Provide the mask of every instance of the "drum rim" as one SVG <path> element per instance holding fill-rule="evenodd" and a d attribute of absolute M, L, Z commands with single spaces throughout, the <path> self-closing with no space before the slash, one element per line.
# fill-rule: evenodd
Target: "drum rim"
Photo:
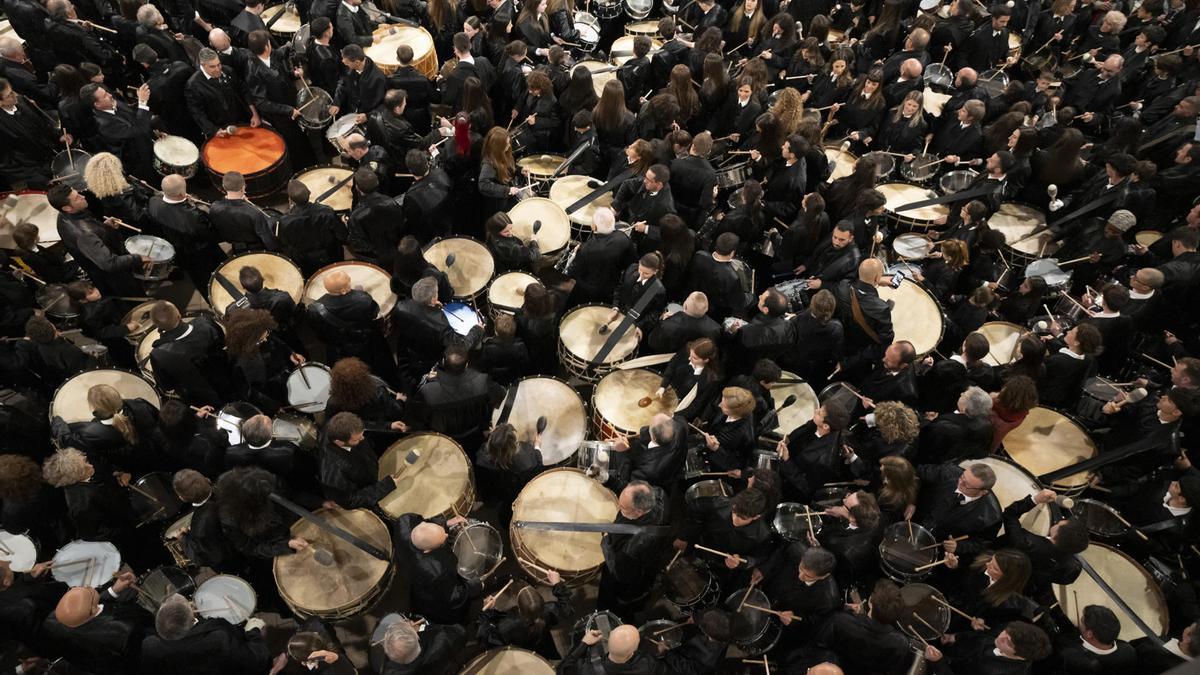
<path fill-rule="evenodd" d="M 392 307 L 399 301 L 395 293 L 390 291 L 391 274 L 379 265 L 360 260 L 337 261 L 320 268 L 305 280 L 302 298 L 308 298 L 308 290 L 315 280 L 341 266 L 362 266 L 372 268 L 385 276 L 389 282 L 389 292 L 392 298 Z M 391 307 L 386 310 L 381 303 L 376 320 L 382 319 L 390 313 Z M 315 300 L 326 295 L 323 293 L 313 299 Z"/>
<path fill-rule="evenodd" d="M 554 666 L 542 656 L 532 651 L 511 645 L 490 649 L 474 657 L 464 665 L 458 675 L 476 675 L 500 653 L 509 651 L 520 652 L 527 656 L 532 658 L 534 663 L 539 662 L 546 667 L 546 675 L 552 675 L 555 671 Z M 522 667 L 527 667 L 532 664 L 522 664 Z M 536 675 L 536 673 L 530 673 L 527 675 Z"/>
<path fill-rule="evenodd" d="M 516 276 L 524 276 L 533 280 L 529 283 L 541 283 L 541 280 L 537 277 L 529 273 L 520 271 L 508 271 L 494 276 L 487 286 L 486 296 L 490 305 L 492 298 L 492 294 L 491 289 L 495 286 L 496 282 L 505 277 Z"/>
<path fill-rule="evenodd" d="M 491 282 L 495 278 L 497 269 L 494 256 L 486 244 L 473 237 L 465 234 L 436 238 L 421 248 L 421 253 L 424 260 L 444 274 L 449 274 L 441 267 L 445 265 L 444 259 L 435 261 L 425 257 L 429 251 L 444 242 L 455 240 L 467 240 L 480 247 L 492 264 L 491 274 L 478 289 L 468 294 L 452 296 L 454 299 L 463 301 L 471 305 L 481 294 L 485 293 Z"/>
<path fill-rule="evenodd" d="M 927 534 L 931 542 L 936 542 L 936 536 L 921 524 L 910 521 L 902 521 L 891 524 L 883 529 L 884 536 L 876 547 L 879 555 L 879 562 L 885 573 L 893 578 L 899 577 L 907 582 L 926 578 L 932 573 L 932 569 L 926 569 L 921 571 L 907 572 L 897 569 L 895 564 L 887 557 L 885 547 L 889 531 L 896 528 L 906 532 L 911 525 L 913 532 L 913 539 L 919 539 L 921 531 Z"/>
<path fill-rule="evenodd" d="M 383 458 L 401 443 L 425 436 L 435 436 L 450 442 L 458 449 L 464 459 L 467 468 L 466 477 L 466 487 L 463 493 L 451 500 L 451 506 L 448 510 L 452 511 L 462 500 L 464 496 L 469 496 L 473 500 L 475 493 L 475 480 L 474 465 L 469 454 L 464 447 L 451 437 L 436 431 L 423 430 L 411 433 L 389 445 L 379 457 L 381 463 Z M 400 517 L 403 513 L 392 515 L 381 502 L 397 490 L 393 489 L 377 502 L 380 511 L 393 520 Z"/>
<path fill-rule="evenodd" d="M 900 286 L 892 290 L 899 292 L 900 288 L 905 284 L 912 284 L 923 292 L 933 303 L 938 311 L 938 317 L 940 320 L 940 325 L 938 334 L 931 349 L 918 353 L 918 356 L 923 356 L 928 354 L 934 352 L 944 337 L 948 320 L 947 314 L 944 307 L 938 297 L 929 290 L 923 283 L 911 278 L 904 278 Z"/>
<path fill-rule="evenodd" d="M 288 161 L 288 155 L 286 143 L 280 133 L 268 127 L 252 127 L 248 125 L 235 125 L 237 134 L 244 133 L 248 131 L 255 135 L 267 134 L 267 137 L 273 138 L 281 151 L 278 157 L 268 166 L 263 169 L 252 172 L 242 172 L 247 181 L 269 176 L 275 172 Z M 205 142 L 201 149 L 201 161 L 209 173 L 219 178 L 228 172 L 218 171 L 212 167 L 209 159 L 211 144 L 223 137 L 214 136 Z"/>
<path fill-rule="evenodd" d="M 740 587 L 718 602 L 719 606 L 727 609 L 728 604 L 732 601 L 739 605 L 739 609 L 731 612 L 732 616 L 741 612 L 741 598 L 745 596 L 748 600 L 756 591 L 766 602 L 766 607 L 771 609 L 770 597 L 760 588 L 756 586 L 750 588 Z M 773 616 L 767 613 L 762 622 L 762 628 L 749 638 L 738 639 L 734 637 L 732 626 L 733 620 L 730 616 L 730 643 L 740 646 L 749 646 L 761 639 L 768 633 L 773 622 Z"/>
<path fill-rule="evenodd" d="M 303 297 L 304 287 L 307 281 L 304 277 L 303 272 L 299 266 L 289 258 L 281 254 L 267 251 L 250 251 L 227 258 L 213 271 L 208 282 L 209 298 L 213 298 L 213 288 L 221 286 L 216 280 L 216 275 L 237 261 L 250 256 L 267 256 L 279 258 L 294 267 L 302 281 L 301 290 L 299 296 L 295 296 L 289 291 L 289 295 L 296 304 L 300 304 Z M 224 308 L 213 306 L 209 303 L 217 317 L 224 317 Z M 236 279 L 229 279 L 232 283 L 237 284 Z M 228 291 L 221 287 L 222 291 L 229 295 Z"/>
<path fill-rule="evenodd" d="M 520 539 L 520 528 L 515 527 L 516 513 L 523 498 L 528 499 L 527 490 L 536 482 L 553 474 L 564 472 L 570 472 L 591 481 L 601 489 L 600 495 L 608 497 L 613 505 L 619 509 L 616 495 L 602 483 L 586 475 L 583 470 L 573 467 L 554 467 L 541 472 L 528 481 L 519 492 L 512 505 L 513 513 L 513 521 L 509 524 L 510 543 L 515 553 Z M 565 577 L 570 577 L 574 580 L 581 580 L 586 579 L 597 572 L 604 564 L 603 559 L 596 565 L 578 569 L 560 569 L 538 557 L 536 552 L 523 545 L 521 552 L 533 562 L 555 570 Z M 539 579 L 543 577 L 540 572 L 533 577 Z"/>
<path fill-rule="evenodd" d="M 306 361 L 296 366 L 289 372 L 287 377 L 284 382 L 284 387 L 285 393 L 288 397 L 288 403 L 293 406 L 297 405 L 290 400 L 290 387 L 293 377 L 303 382 L 305 380 L 297 375 L 305 367 L 310 367 L 322 370 L 332 379 L 331 368 L 324 363 L 313 361 Z M 294 407 L 291 409 L 304 415 L 313 415 L 325 411 L 328 406 L 328 398 L 319 409 L 314 409 L 310 410 L 313 406 Z M 314 406 L 318 402 L 313 402 Z"/>
<path fill-rule="evenodd" d="M 103 371 L 114 371 L 130 375 L 138 378 L 145 382 L 155 394 L 158 399 L 158 405 L 153 406 L 157 409 L 161 409 L 163 395 L 158 389 L 156 383 L 148 379 L 142 373 L 136 373 L 124 368 L 112 367 L 99 368 L 78 373 L 69 377 L 60 384 L 49 399 L 48 416 L 51 420 L 54 418 L 54 402 L 64 387 L 76 379 L 83 376 Z M 147 401 L 153 405 L 153 401 Z"/>

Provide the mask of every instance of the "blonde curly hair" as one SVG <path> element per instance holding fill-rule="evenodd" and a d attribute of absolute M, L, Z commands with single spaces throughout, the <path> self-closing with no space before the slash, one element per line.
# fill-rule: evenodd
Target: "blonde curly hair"
<path fill-rule="evenodd" d="M 770 113 L 774 115 L 779 125 L 781 137 L 785 138 L 797 132 L 803 120 L 804 106 L 801 95 L 796 89 L 789 87 L 780 90 L 777 100 L 770 108 Z"/>
<path fill-rule="evenodd" d="M 889 443 L 900 441 L 907 443 L 911 443 L 916 440 L 919 434 L 919 421 L 915 411 L 901 403 L 893 401 L 887 401 L 877 404 L 874 410 L 876 425 L 885 441 Z"/>
<path fill-rule="evenodd" d="M 99 198 L 117 196 L 129 187 L 121 160 L 112 153 L 103 152 L 93 155 L 88 162 L 84 171 L 84 180 L 89 190 Z"/>
<path fill-rule="evenodd" d="M 55 487 L 65 487 L 85 481 L 90 477 L 92 468 L 83 452 L 75 448 L 61 448 L 46 460 L 43 466 L 43 476 L 48 483 Z"/>

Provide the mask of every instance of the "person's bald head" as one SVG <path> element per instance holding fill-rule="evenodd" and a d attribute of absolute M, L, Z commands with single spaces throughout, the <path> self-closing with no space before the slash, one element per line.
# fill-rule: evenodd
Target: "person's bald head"
<path fill-rule="evenodd" d="M 186 179 L 182 176 L 177 174 L 169 174 L 162 179 L 161 184 L 161 188 L 165 197 L 175 200 L 183 199 L 186 195 L 187 187 Z"/>
<path fill-rule="evenodd" d="M 231 46 L 231 40 L 227 33 L 222 29 L 218 28 L 214 28 L 209 32 L 208 37 L 209 45 L 216 51 L 221 52 L 227 49 Z"/>
<path fill-rule="evenodd" d="M 59 623 L 69 628 L 75 628 L 83 625 L 92 619 L 97 612 L 99 596 L 95 589 L 88 587 L 75 587 L 68 590 L 60 600 L 55 609 L 55 616 Z"/>
<path fill-rule="evenodd" d="M 914 79 L 921 76 L 923 69 L 921 62 L 915 58 L 909 58 L 902 62 L 900 69 L 901 75 L 907 79 Z"/>
<path fill-rule="evenodd" d="M 877 285 L 882 275 L 884 270 L 882 262 L 876 258 L 868 258 L 859 265 L 858 272 L 859 280 L 873 285 Z"/>
<path fill-rule="evenodd" d="M 447 534 L 445 529 L 439 525 L 429 522 L 423 522 L 415 527 L 410 535 L 411 543 L 420 550 L 427 552 L 440 548 L 444 545 L 447 538 Z"/>
<path fill-rule="evenodd" d="M 631 625 L 622 625 L 612 630 L 608 640 L 608 653 L 609 659 L 616 663 L 623 663 L 629 660 L 637 650 L 640 642 L 640 635 L 638 629 Z"/>
<path fill-rule="evenodd" d="M 838 666 L 834 664 L 826 662 L 811 667 L 806 673 L 806 675 L 844 675 L 843 670 Z"/>
<path fill-rule="evenodd" d="M 326 276 L 323 281 L 324 288 L 330 295 L 342 295 L 348 293 L 350 290 L 351 279 L 347 273 L 339 270 L 335 270 Z"/>

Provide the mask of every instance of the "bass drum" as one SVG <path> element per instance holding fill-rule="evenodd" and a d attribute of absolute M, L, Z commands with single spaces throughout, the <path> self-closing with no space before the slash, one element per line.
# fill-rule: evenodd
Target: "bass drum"
<path fill-rule="evenodd" d="M 1169 615 L 1167 603 L 1159 585 L 1147 570 L 1125 553 L 1102 543 L 1092 543 L 1081 555 L 1138 616 L 1159 636 L 1165 636 L 1169 629 Z M 1085 571 L 1070 585 L 1053 585 L 1052 589 L 1062 611 L 1073 623 L 1077 623 L 1084 607 L 1095 604 L 1109 607 L 1120 620 L 1121 629 L 1119 639 L 1127 641 L 1144 637 L 1140 629 Z"/>
<path fill-rule="evenodd" d="M 114 387 L 121 395 L 123 399 L 144 399 L 156 408 L 161 408 L 161 399 L 153 387 L 142 377 L 126 371 L 114 369 L 102 369 L 84 372 L 74 376 L 65 381 L 54 394 L 49 411 L 50 417 L 61 417 L 66 423 L 89 421 L 94 418 L 87 402 L 87 392 L 93 386 L 103 384 Z"/>

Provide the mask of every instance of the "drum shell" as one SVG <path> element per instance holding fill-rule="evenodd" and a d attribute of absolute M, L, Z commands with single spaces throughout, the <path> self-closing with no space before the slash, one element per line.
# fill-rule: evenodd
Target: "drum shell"
<path fill-rule="evenodd" d="M 504 560 L 503 542 L 497 529 L 484 522 L 471 522 L 454 533 L 452 546 L 458 560 L 458 574 L 465 579 L 486 579 L 497 570 Z M 471 556 L 481 557 L 483 565 L 466 566 L 463 561 Z M 482 538 L 473 536 L 471 532 L 483 532 Z"/>
<path fill-rule="evenodd" d="M 646 19 L 653 9 L 654 3 L 650 0 L 624 0 L 624 6 L 626 15 L 635 20 Z"/>
<path fill-rule="evenodd" d="M 635 36 L 643 35 L 652 38 L 659 38 L 659 33 L 657 25 L 657 21 L 636 21 L 625 24 L 624 33 L 627 36 Z"/>
<path fill-rule="evenodd" d="M 328 112 L 328 108 L 332 103 L 332 96 L 322 88 L 313 86 L 307 86 L 297 91 L 296 109 L 301 110 L 301 115 L 296 118 L 296 122 L 302 129 L 311 130 L 325 129 L 332 121 L 333 117 Z M 309 103 L 315 99 L 316 103 Z"/>
<path fill-rule="evenodd" d="M 724 167 L 717 171 L 717 186 L 722 190 L 740 187 L 748 179 L 752 177 L 750 162 L 743 162 Z"/>
<path fill-rule="evenodd" d="M 566 583 L 576 586 L 595 578 L 603 564 L 599 533 L 525 531 L 514 524 L 520 520 L 566 520 L 579 522 L 612 523 L 618 511 L 616 496 L 601 484 L 585 476 L 581 470 L 569 468 L 554 468 L 539 474 L 524 487 L 513 504 L 513 522 L 509 531 L 512 548 L 518 557 L 545 568 L 556 569 Z M 534 579 L 544 583 L 545 575 L 540 571 L 522 563 L 521 568 Z M 556 557 L 550 561 L 546 561 L 547 553 L 570 554 L 570 558 Z"/>
<path fill-rule="evenodd" d="M 168 137 L 187 143 L 195 152 L 195 157 L 193 161 L 183 164 L 177 159 L 164 156 L 167 148 L 159 146 L 166 138 L 156 141 L 154 145 L 153 160 L 154 169 L 161 175 L 177 174 L 187 178 L 194 177 L 199 167 L 200 161 L 199 150 L 189 141 L 181 137 Z"/>
<path fill-rule="evenodd" d="M 724 481 L 713 479 L 697 481 L 689 486 L 685 493 L 685 503 L 690 512 L 698 512 L 710 501 L 718 499 L 727 499 L 733 496 L 733 491 Z"/>
<path fill-rule="evenodd" d="M 35 298 L 39 307 L 44 310 L 46 317 L 63 326 L 74 325 L 75 321 L 79 316 L 80 311 L 78 305 L 69 298 L 65 284 L 48 284 L 38 289 L 35 294 Z"/>
<path fill-rule="evenodd" d="M 186 597 L 192 595 L 196 589 L 195 581 L 185 570 L 175 566 L 162 566 L 148 572 L 137 580 L 139 591 L 137 600 L 138 604 L 149 612 L 156 613 L 164 600 L 172 593 L 177 593 Z"/>
<path fill-rule="evenodd" d="M 1115 387 L 1104 384 L 1109 381 L 1100 377 L 1092 377 L 1084 382 L 1083 390 L 1076 408 L 1076 418 L 1089 427 L 1105 426 L 1109 418 L 1102 412 L 1105 404 L 1114 401 L 1120 390 Z"/>
<path fill-rule="evenodd" d="M 956 193 L 963 190 L 979 175 L 977 171 L 967 169 L 950 171 L 939 178 L 939 186 L 943 194 L 947 195 Z"/>
<path fill-rule="evenodd" d="M 174 268 L 175 250 L 172 244 L 163 238 L 140 234 L 125 239 L 125 249 L 132 255 L 145 255 L 152 258 L 149 264 L 132 273 L 133 278 L 145 281 L 164 281 L 169 277 Z M 164 254 L 156 256 L 160 251 Z"/>
<path fill-rule="evenodd" d="M 823 509 L 811 509 L 807 505 L 790 502 L 784 502 L 777 506 L 774 519 L 771 524 L 773 530 L 784 540 L 792 542 L 807 542 L 807 537 L 810 532 L 810 527 L 808 523 L 809 516 L 804 516 L 805 510 L 819 512 Z M 815 513 L 811 517 L 811 533 L 815 536 L 819 535 L 822 529 L 824 520 L 822 516 Z"/>
<path fill-rule="evenodd" d="M 927 186 L 933 183 L 942 165 L 940 158 L 936 155 L 924 153 L 914 153 L 914 160 L 903 162 L 899 168 L 899 175 L 908 182 L 918 185 Z"/>
<path fill-rule="evenodd" d="M 876 164 L 876 182 L 881 183 L 886 182 L 891 176 L 895 169 L 896 163 L 895 159 L 891 156 L 880 152 L 868 152 L 862 156 L 862 158 L 869 159 Z"/>
<path fill-rule="evenodd" d="M 233 155 L 229 163 L 234 167 L 246 154 L 239 150 L 236 142 L 229 139 L 241 139 L 249 137 L 253 142 L 277 150 L 278 154 L 266 167 L 250 171 L 242 171 L 246 184 L 246 195 L 250 198 L 259 198 L 271 195 L 284 186 L 291 175 L 290 161 L 284 141 L 281 135 L 271 129 L 260 127 L 238 126 L 235 136 L 224 138 L 215 136 L 205 143 L 201 153 L 201 159 L 215 187 L 220 191 L 224 172 L 214 168 L 213 160 L 216 155 Z"/>
<path fill-rule="evenodd" d="M 935 220 L 942 216 L 949 216 L 949 207 L 944 204 L 939 204 L 900 211 L 896 209 L 909 203 L 926 199 L 929 195 L 923 191 L 914 189 L 914 187 L 906 184 L 887 183 L 881 184 L 876 188 L 886 196 L 885 215 L 888 220 L 894 223 L 900 232 L 916 229 L 925 230 L 935 225 Z"/>
<path fill-rule="evenodd" d="M 619 17 L 622 11 L 622 4 L 621 0 L 598 0 L 595 4 L 594 11 L 595 16 L 600 19 L 613 19 Z"/>

